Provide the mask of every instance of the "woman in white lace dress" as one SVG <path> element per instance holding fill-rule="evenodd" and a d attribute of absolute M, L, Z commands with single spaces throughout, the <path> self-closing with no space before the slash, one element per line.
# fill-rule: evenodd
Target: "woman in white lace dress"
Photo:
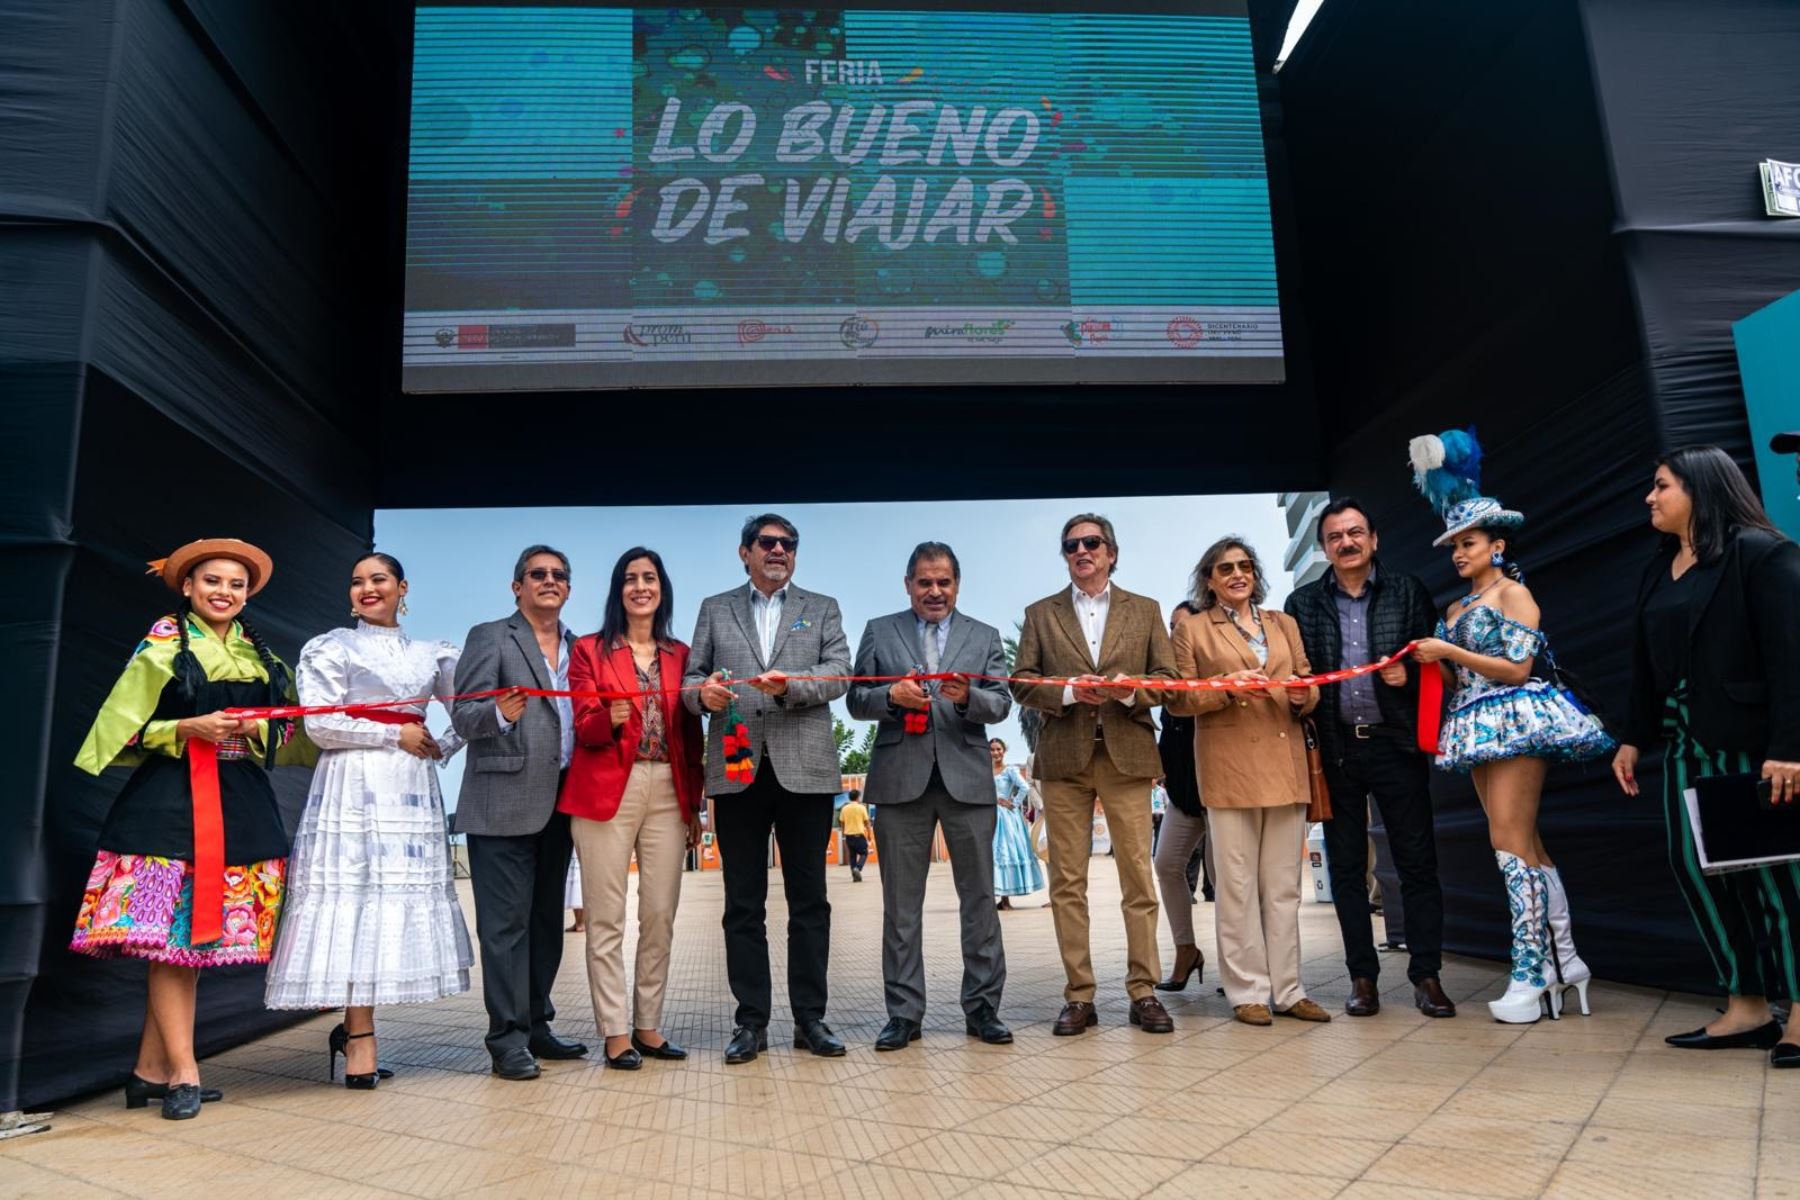
<path fill-rule="evenodd" d="M 370 554 L 354 565 L 349 593 L 356 627 L 329 631 L 304 646 L 296 674 L 300 703 L 321 706 L 417 699 L 420 703 L 359 715 L 330 714 L 305 717 L 307 733 L 323 751 L 294 843 L 287 902 L 267 977 L 266 1004 L 275 1009 L 345 1008 L 345 1020 L 330 1036 L 331 1063 L 344 1052 L 347 1087 L 373 1089 L 378 1078 L 373 1010 L 376 1005 L 423 1003 L 468 990 L 474 955 L 456 894 L 436 766 L 463 745 L 453 730 L 434 738 L 423 722 L 428 699 L 452 696 L 458 649 L 448 643 L 413 640 L 396 623 L 408 586 L 400 563 L 386 554 Z"/>

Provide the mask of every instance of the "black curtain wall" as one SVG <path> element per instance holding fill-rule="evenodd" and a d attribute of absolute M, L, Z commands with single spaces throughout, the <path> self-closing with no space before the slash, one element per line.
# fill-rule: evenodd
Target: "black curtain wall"
<path fill-rule="evenodd" d="M 1800 284 L 1800 224 L 1761 219 L 1756 161 L 1796 153 L 1791 63 L 1800 51 L 1800 8 L 1780 0 L 1733 0 L 1698 6 L 1671 0 L 1535 0 L 1504 6 L 1446 5 L 1426 0 L 1378 0 L 1327 5 L 1280 75 L 1330 490 L 1364 497 L 1381 531 L 1383 559 L 1423 577 L 1445 602 L 1460 590 L 1445 553 L 1428 547 L 1442 526 L 1411 489 L 1404 448 L 1409 436 L 1475 424 L 1487 452 L 1486 488 L 1529 516 L 1517 549 L 1560 657 L 1618 711 L 1628 683 L 1627 631 L 1636 582 L 1655 545 L 1642 502 L 1656 451 L 1694 441 L 1718 442 L 1749 466 L 1746 422 L 1728 325 Z M 1567 879 L 1582 954 L 1604 977 L 1706 992 L 1714 976 L 1668 873 L 1658 799 L 1621 797 L 1604 763 L 1552 771 L 1541 817 L 1546 842 Z M 1504 904 L 1481 812 L 1466 781 L 1440 775 L 1435 785 L 1450 946 L 1458 951 L 1502 958 L 1507 946 Z"/>
<path fill-rule="evenodd" d="M 194 536 L 241 535 L 269 548 L 278 567 L 254 614 L 284 657 L 343 611 L 343 569 L 372 536 L 372 455 L 358 425 L 382 392 L 382 330 L 393 329 L 399 271 L 370 267 L 388 260 L 387 177 L 398 127 L 407 13 L 390 4 L 243 5 L 226 0 L 0 0 L 0 391 L 0 585 L 8 599 L 0 671 L 9 682 L 0 703 L 20 750 L 0 800 L 0 1111 L 49 1102 L 121 1079 L 133 1062 L 143 1013 L 143 964 L 78 960 L 66 948 L 100 822 L 125 773 L 94 780 L 70 765 L 94 712 L 147 627 L 172 605 L 144 565 Z M 242 1041 L 282 1019 L 264 1010 L 259 970 L 213 975 L 200 990 L 202 1053 Z M 305 794 L 305 773 L 278 771 L 277 788 L 292 818 Z"/>

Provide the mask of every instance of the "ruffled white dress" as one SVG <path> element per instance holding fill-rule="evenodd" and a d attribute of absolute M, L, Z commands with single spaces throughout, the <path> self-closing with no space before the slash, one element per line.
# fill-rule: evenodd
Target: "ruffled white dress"
<path fill-rule="evenodd" d="M 421 1003 L 468 991 L 474 953 L 456 894 L 437 764 L 399 749 L 400 726 L 344 715 L 306 716 L 306 733 L 323 750 L 294 842 L 286 901 L 267 976 L 265 1004 L 274 1010 Z M 390 711 L 424 714 L 429 698 L 452 696 L 459 649 L 444 642 L 414 641 L 401 630 L 358 623 L 357 628 L 331 630 L 305 645 L 296 671 L 299 700 L 309 706 L 417 699 L 422 702 Z M 446 759 L 464 744 L 453 730 L 436 736 Z"/>

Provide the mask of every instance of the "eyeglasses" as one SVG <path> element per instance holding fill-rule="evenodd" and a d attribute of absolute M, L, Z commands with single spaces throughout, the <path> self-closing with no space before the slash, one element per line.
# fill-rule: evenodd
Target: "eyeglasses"
<path fill-rule="evenodd" d="M 1240 573 L 1247 577 L 1252 577 L 1256 574 L 1255 567 L 1248 561 L 1234 561 L 1221 561 L 1214 566 L 1214 573 L 1222 577 L 1229 577 L 1235 574 Z"/>
<path fill-rule="evenodd" d="M 765 535 L 759 535 L 756 539 L 756 544 L 765 552 L 771 552 L 779 545 L 785 552 L 792 553 L 797 550 L 798 542 L 797 537 Z"/>
<path fill-rule="evenodd" d="M 1066 556 L 1075 554 L 1078 549 L 1084 548 L 1091 553 L 1107 543 L 1105 538 L 1097 535 L 1088 535 L 1078 538 L 1067 538 L 1062 543 L 1062 552 Z"/>
<path fill-rule="evenodd" d="M 570 579 L 570 574 L 567 570 L 556 569 L 534 568 L 525 572 L 526 577 L 540 583 L 553 579 L 558 583 L 568 583 Z"/>

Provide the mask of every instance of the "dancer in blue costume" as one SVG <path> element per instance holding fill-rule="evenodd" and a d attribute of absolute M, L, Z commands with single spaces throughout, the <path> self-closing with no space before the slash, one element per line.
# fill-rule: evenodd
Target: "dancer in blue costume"
<path fill-rule="evenodd" d="M 1479 492 L 1481 450 L 1472 433 L 1454 431 L 1413 439 L 1411 455 L 1418 486 L 1445 519 L 1446 531 L 1433 544 L 1452 547 L 1452 563 L 1470 591 L 1450 605 L 1433 638 L 1422 640 L 1414 653 L 1421 663 L 1442 662 L 1455 686 L 1441 730 L 1436 766 L 1469 773 L 1488 818 L 1491 843 L 1506 884 L 1512 924 L 1511 971 L 1507 991 L 1488 1005 L 1496 1021 L 1533 1023 L 1546 1011 L 1557 1019 L 1567 987 L 1576 987 L 1582 1012 L 1587 1014 L 1590 971 L 1575 951 L 1566 889 L 1541 840 L 1537 818 L 1549 762 L 1586 761 L 1612 753 L 1615 743 L 1599 720 L 1565 689 L 1532 673 L 1539 657 L 1554 665 L 1540 622 L 1540 611 L 1517 565 L 1507 558 L 1509 537 L 1524 523 L 1524 515 Z"/>

